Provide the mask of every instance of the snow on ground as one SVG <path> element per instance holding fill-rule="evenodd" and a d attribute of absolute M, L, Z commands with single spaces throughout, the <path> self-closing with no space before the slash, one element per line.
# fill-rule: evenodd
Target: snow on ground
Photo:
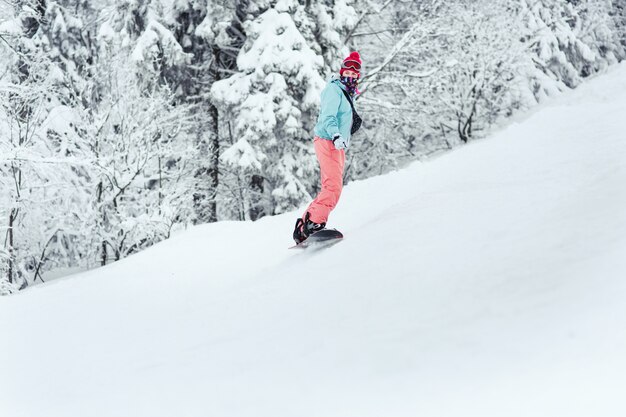
<path fill-rule="evenodd" d="M 397 172 L 349 185 L 330 222 L 345 232 L 346 240 L 319 253 L 287 250 L 296 213 L 245 223 L 226 222 L 197 227 L 116 264 L 31 288 L 15 296 L 0 298 L 0 415 L 9 417 L 100 416 L 338 417 L 363 416 L 623 417 L 626 413 L 626 256 L 626 140 L 622 123 L 626 107 L 626 65 L 622 64 L 484 140 Z"/>

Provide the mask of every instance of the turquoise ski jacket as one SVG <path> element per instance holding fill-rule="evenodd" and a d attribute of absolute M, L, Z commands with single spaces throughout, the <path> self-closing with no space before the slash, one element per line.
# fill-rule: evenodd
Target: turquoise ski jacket
<path fill-rule="evenodd" d="M 345 90 L 345 86 L 341 83 L 339 79 L 331 79 L 323 90 L 321 94 L 320 112 L 314 130 L 315 135 L 323 139 L 332 140 L 333 136 L 338 133 L 349 143 L 351 134 L 352 118 L 352 109 L 348 100 L 341 90 Z"/>

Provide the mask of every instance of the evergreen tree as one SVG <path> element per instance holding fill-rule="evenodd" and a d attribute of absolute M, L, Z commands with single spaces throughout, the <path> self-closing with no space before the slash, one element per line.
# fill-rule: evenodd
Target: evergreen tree
<path fill-rule="evenodd" d="M 620 45 L 619 34 L 615 27 L 615 22 L 610 16 L 612 6 L 609 0 L 587 0 L 574 3 L 549 0 L 523 0 L 521 14 L 529 31 L 528 37 L 531 49 L 537 55 L 534 57 L 537 68 L 552 78 L 571 88 L 577 86 L 583 78 L 595 73 L 618 61 L 624 57 L 624 48 Z"/>
<path fill-rule="evenodd" d="M 227 79 L 214 84 L 211 95 L 223 114 L 232 115 L 223 128 L 233 140 L 221 156 L 232 176 L 226 181 L 234 185 L 243 202 L 239 217 L 254 220 L 266 215 L 280 213 L 293 208 L 309 198 L 317 180 L 315 161 L 310 143 L 319 103 L 319 94 L 324 85 L 323 75 L 330 72 L 321 55 L 323 49 L 315 39 L 334 39 L 328 33 L 316 36 L 317 25 L 305 6 L 295 1 L 281 1 L 274 4 L 255 18 L 244 23 L 247 39 L 237 59 L 239 72 Z M 331 3 L 322 16 L 328 24 L 328 15 L 333 8 Z M 331 42 L 324 45 L 327 54 L 331 49 Z M 335 50 L 335 59 L 340 62 L 341 56 Z M 326 30 L 337 30 L 326 24 Z"/>
<path fill-rule="evenodd" d="M 611 14 L 614 20 L 616 33 L 616 36 L 623 50 L 626 54 L 626 3 L 622 0 L 612 0 L 612 10 Z M 621 59 L 624 59 L 623 55 Z"/>
<path fill-rule="evenodd" d="M 193 190 L 194 214 L 193 219 L 194 223 L 214 222 L 218 220 L 217 192 L 219 181 L 219 160 L 220 148 L 218 126 L 218 112 L 210 97 L 210 88 L 213 83 L 231 74 L 236 68 L 235 59 L 245 39 L 245 33 L 240 23 L 247 17 L 248 0 L 233 2 L 234 13 L 232 17 L 223 2 L 213 2 L 190 0 L 180 0 L 164 21 L 171 29 L 177 41 L 191 58 L 186 64 L 177 66 L 168 71 L 165 78 L 176 93 L 177 101 L 185 104 L 189 107 L 190 115 L 187 131 L 195 137 L 195 152 L 193 156 L 193 164 L 195 168 Z M 230 18 L 230 24 L 224 25 Z"/>
<path fill-rule="evenodd" d="M 213 43 L 215 36 L 215 25 L 210 18 L 225 11 L 220 6 L 201 4 L 196 1 L 190 1 L 178 8 L 173 16 L 175 37 L 185 52 L 191 56 L 189 64 L 178 67 L 168 78 L 177 94 L 177 100 L 190 106 L 190 122 L 188 126 L 190 133 L 195 136 L 194 175 L 193 191 L 194 213 L 194 223 L 217 222 L 217 205 L 216 192 L 218 184 L 218 169 L 219 145 L 217 133 L 217 112 L 209 99 L 209 87 L 219 75 L 215 70 L 216 55 Z M 207 13 L 209 6 L 211 13 Z"/>

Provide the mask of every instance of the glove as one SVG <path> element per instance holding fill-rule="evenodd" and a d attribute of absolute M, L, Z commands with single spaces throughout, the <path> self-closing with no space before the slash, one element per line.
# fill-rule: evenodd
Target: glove
<path fill-rule="evenodd" d="M 345 139 L 342 135 L 337 133 L 333 137 L 333 143 L 334 145 L 337 150 L 347 149 L 349 146 L 349 141 Z"/>

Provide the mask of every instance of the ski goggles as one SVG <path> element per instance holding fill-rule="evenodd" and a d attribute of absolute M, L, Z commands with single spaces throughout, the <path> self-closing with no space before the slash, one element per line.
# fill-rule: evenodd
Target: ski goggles
<path fill-rule="evenodd" d="M 342 68 L 347 69 L 352 69 L 357 71 L 357 72 L 361 69 L 361 65 L 359 62 L 352 60 L 347 60 L 349 61 L 344 61 L 342 64 Z"/>

